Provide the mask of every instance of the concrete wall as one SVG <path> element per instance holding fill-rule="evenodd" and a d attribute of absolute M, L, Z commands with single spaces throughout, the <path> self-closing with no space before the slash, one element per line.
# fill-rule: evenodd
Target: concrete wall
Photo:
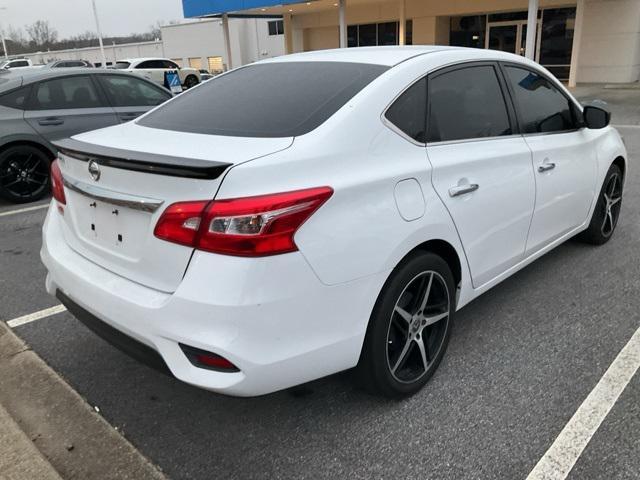
<path fill-rule="evenodd" d="M 105 45 L 105 54 L 108 62 L 114 62 L 119 59 L 142 57 L 163 57 L 178 60 L 182 66 L 189 66 L 189 58 L 201 58 L 202 68 L 207 68 L 209 57 L 222 57 L 223 63 L 228 64 L 220 19 L 207 19 L 204 20 L 162 27 L 162 41 L 115 45 Z M 229 19 L 233 66 L 236 67 L 262 59 L 284 54 L 284 35 L 268 36 L 268 21 L 264 19 Z M 85 59 L 94 63 L 101 62 L 100 48 L 96 47 L 45 52 L 25 55 L 35 63 L 46 63 L 53 60 Z"/>
<path fill-rule="evenodd" d="M 164 57 L 163 43 L 159 41 L 157 42 L 146 42 L 117 45 L 105 45 L 104 48 L 107 62 L 114 62 L 118 59 L 140 57 Z M 94 47 L 44 52 L 22 55 L 20 55 L 31 59 L 35 63 L 47 63 L 54 60 L 72 60 L 81 59 L 90 61 L 93 63 L 102 63 L 101 56 L 99 47 Z"/>
<path fill-rule="evenodd" d="M 584 13 L 580 49 L 578 59 L 577 82 L 624 82 L 634 82 L 640 80 L 640 0 L 585 0 L 584 5 Z"/>

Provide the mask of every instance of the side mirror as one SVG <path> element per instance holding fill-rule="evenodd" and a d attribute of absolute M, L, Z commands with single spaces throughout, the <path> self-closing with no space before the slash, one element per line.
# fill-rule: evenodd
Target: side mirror
<path fill-rule="evenodd" d="M 611 113 L 603 108 L 591 105 L 589 105 L 584 107 L 583 112 L 584 123 L 587 128 L 592 129 L 600 129 L 604 128 L 609 125 L 611 117 Z"/>

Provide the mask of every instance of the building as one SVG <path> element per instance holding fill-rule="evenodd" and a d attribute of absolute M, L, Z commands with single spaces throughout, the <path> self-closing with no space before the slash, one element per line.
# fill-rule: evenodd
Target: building
<path fill-rule="evenodd" d="M 170 58 L 182 66 L 188 66 L 199 69 L 206 69 L 212 72 L 219 72 L 228 68 L 229 64 L 225 50 L 223 27 L 221 19 L 211 18 L 161 27 L 162 40 L 126 44 L 104 45 L 107 66 L 120 59 L 146 57 Z M 235 60 L 232 66 L 236 67 L 262 59 L 284 54 L 285 49 L 283 21 L 281 15 L 274 18 L 261 16 L 260 18 L 231 18 L 228 22 L 232 56 Z M 97 46 L 93 47 L 53 51 L 22 55 L 31 59 L 35 63 L 45 63 L 55 60 L 66 60 L 85 59 L 99 66 L 103 63 L 100 50 Z"/>
<path fill-rule="evenodd" d="M 262 15 L 283 15 L 286 53 L 342 47 L 403 44 L 436 44 L 498 49 L 529 56 L 545 66 L 557 76 L 573 85 L 577 82 L 637 82 L 640 76 L 640 0 L 321 0 L 309 1 L 287 0 L 183 0 L 184 15 L 189 18 L 220 16 L 223 22 L 235 14 Z M 528 28 L 535 22 L 536 29 Z"/>

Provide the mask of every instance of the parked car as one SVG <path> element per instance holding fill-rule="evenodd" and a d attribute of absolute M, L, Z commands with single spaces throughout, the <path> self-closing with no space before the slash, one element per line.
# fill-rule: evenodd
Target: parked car
<path fill-rule="evenodd" d="M 209 80 L 215 77 L 215 75 L 209 72 L 209 71 L 205 69 L 199 69 L 201 81 L 204 81 Z"/>
<path fill-rule="evenodd" d="M 178 71 L 181 84 L 186 89 L 190 88 L 200 83 L 201 79 L 201 74 L 197 69 L 191 68 L 182 68 L 176 63 L 168 59 L 156 58 L 139 58 L 135 59 L 130 59 L 118 60 L 114 66 L 115 69 L 127 71 L 138 74 L 161 85 L 164 85 L 166 71 Z"/>
<path fill-rule="evenodd" d="M 25 58 L 16 58 L 12 59 L 4 60 L 0 61 L 0 70 L 20 69 L 33 66 L 31 59 Z"/>
<path fill-rule="evenodd" d="M 26 69 L 0 76 L 0 196 L 10 201 L 20 203 L 33 201 L 43 197 L 49 192 L 49 167 L 57 152 L 51 141 L 87 131 L 129 121 L 170 98 L 171 93 L 151 82 L 131 74 L 93 69 Z"/>
<path fill-rule="evenodd" d="M 81 67 L 88 68 L 94 68 L 94 65 L 90 62 L 86 60 L 56 60 L 58 61 L 53 61 L 46 64 L 43 68 L 74 68 L 78 67 L 83 68 Z"/>
<path fill-rule="evenodd" d="M 391 398 L 416 393 L 433 374 L 446 351 L 455 311 L 572 236 L 598 246 L 610 240 L 619 218 L 628 154 L 605 109 L 580 105 L 549 72 L 531 60 L 498 51 L 430 46 L 347 49 L 283 56 L 236 69 L 179 96 L 133 122 L 87 133 L 57 143 L 61 158 L 52 165 L 54 198 L 44 226 L 42 257 L 48 271 L 47 290 L 61 300 L 73 314 L 118 347 L 188 383 L 222 393 L 245 396 L 264 394 L 354 367 L 364 385 Z"/>

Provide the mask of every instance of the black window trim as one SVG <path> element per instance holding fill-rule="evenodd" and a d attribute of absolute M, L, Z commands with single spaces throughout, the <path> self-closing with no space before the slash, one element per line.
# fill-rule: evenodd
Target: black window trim
<path fill-rule="evenodd" d="M 83 107 L 87 109 L 105 108 L 114 109 L 104 93 L 101 87 L 94 77 L 95 74 L 91 72 L 83 72 L 71 75 L 61 75 L 43 79 L 30 84 L 31 88 L 29 95 L 26 101 L 26 107 L 23 111 L 35 112 L 82 109 L 83 108 L 76 107 L 60 109 L 34 109 L 33 107 L 38 88 L 41 84 L 50 81 L 75 77 L 88 77 L 90 81 L 93 85 L 101 105 L 96 107 Z"/>
<path fill-rule="evenodd" d="M 572 115 L 582 115 L 582 106 L 574 99 L 566 94 L 562 85 L 556 78 L 550 77 L 540 70 L 529 65 L 516 62 L 503 61 L 499 61 L 498 64 L 516 115 L 517 121 L 519 125 L 523 122 L 520 115 L 520 109 L 515 98 L 515 94 L 510 83 L 505 67 L 511 67 L 525 70 L 540 76 L 555 86 L 557 90 L 568 102 L 572 109 Z M 574 133 L 585 129 L 584 121 L 580 118 L 575 118 L 576 128 L 566 130 L 562 130 L 550 132 L 531 132 L 529 133 L 521 132 L 520 135 L 525 137 Z"/>
<path fill-rule="evenodd" d="M 486 66 L 490 66 L 494 68 L 498 83 L 507 111 L 507 115 L 512 133 L 508 135 L 500 135 L 496 136 L 468 138 L 453 140 L 446 140 L 434 142 L 426 141 L 426 146 L 437 146 L 442 145 L 464 143 L 507 139 L 521 136 L 519 124 L 514 105 L 508 88 L 508 84 L 498 61 L 494 60 L 468 60 L 440 67 L 427 75 L 427 107 L 426 111 L 427 119 L 427 136 L 429 131 L 429 121 L 431 108 L 431 104 L 429 90 L 429 80 L 450 72 L 467 68 Z"/>
<path fill-rule="evenodd" d="M 1 93 L 0 98 L 6 96 L 4 95 L 9 95 L 21 89 L 25 89 L 26 91 L 25 99 L 22 108 L 6 107 L 4 108 L 9 108 L 14 110 L 18 110 L 24 112 L 29 110 L 30 101 L 33 90 L 33 83 L 28 83 L 16 87 Z"/>

